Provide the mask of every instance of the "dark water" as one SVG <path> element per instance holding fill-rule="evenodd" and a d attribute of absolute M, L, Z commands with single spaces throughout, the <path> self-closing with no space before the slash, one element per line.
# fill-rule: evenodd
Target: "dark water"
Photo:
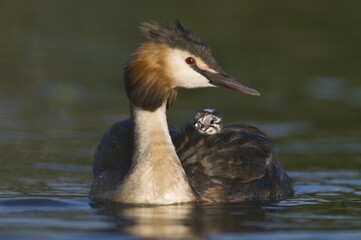
<path fill-rule="evenodd" d="M 206 1 L 132 1 L 10 1 L 0 1 L 0 239 L 98 239 L 143 237 L 166 238 L 258 239 L 361 239 L 361 32 L 360 1 L 225 1 L 221 3 Z M 128 105 L 123 90 L 121 74 L 124 63 L 139 39 L 136 25 L 145 20 L 172 22 L 176 17 L 211 46 L 219 62 L 227 72 L 244 80 L 260 91 L 261 97 L 243 96 L 221 89 L 184 90 L 181 94 L 174 108 L 169 115 L 170 126 L 178 127 L 191 118 L 194 111 L 204 107 L 214 107 L 222 113 L 226 122 L 243 122 L 256 125 L 265 131 L 273 141 L 281 162 L 295 181 L 296 194 L 294 198 L 276 203 L 244 203 L 219 205 L 143 206 L 92 206 L 86 197 L 91 183 L 91 164 L 93 152 L 101 136 L 111 124 L 128 115 Z"/>

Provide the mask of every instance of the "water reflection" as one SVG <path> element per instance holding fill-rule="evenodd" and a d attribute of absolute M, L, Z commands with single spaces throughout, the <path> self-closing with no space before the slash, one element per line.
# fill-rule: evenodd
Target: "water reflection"
<path fill-rule="evenodd" d="M 244 203 L 242 204 L 224 204 L 212 205 L 190 204 L 166 206 L 136 206 L 109 204 L 93 204 L 92 207 L 98 209 L 98 214 L 112 217 L 112 221 L 115 225 L 118 232 L 129 234 L 144 238 L 196 238 L 224 232 L 243 232 L 261 230 L 267 230 L 267 228 L 254 226 L 249 224 L 251 222 L 265 222 L 265 211 L 261 203 Z"/>
<path fill-rule="evenodd" d="M 111 204 L 91 204 L 91 208 L 86 197 L 89 187 L 78 181 L 76 175 L 81 173 L 78 168 L 71 168 L 60 165 L 59 172 L 63 174 L 67 171 L 71 172 L 67 179 L 50 179 L 42 181 L 47 187 L 36 186 L 42 182 L 31 177 L 21 179 L 21 185 L 30 184 L 26 192 L 32 192 L 36 196 L 42 197 L 13 198 L 9 193 L 7 198 L 0 199 L 0 232 L 19 234 L 23 237 L 31 234 L 47 239 L 60 234 L 62 239 L 96 239 L 129 237 L 150 238 L 199 239 L 207 238 L 255 239 L 289 239 L 280 233 L 287 231 L 295 235 L 300 239 L 312 232 L 317 231 L 319 238 L 329 239 L 330 231 L 353 231 L 355 239 L 359 239 L 361 235 L 359 228 L 361 221 L 360 197 L 361 193 L 361 172 L 356 170 L 326 171 L 303 171 L 289 172 L 296 183 L 295 187 L 296 193 L 295 197 L 284 201 L 272 203 L 247 203 L 206 205 L 200 204 L 190 204 L 166 206 L 142 206 Z M 40 164 L 42 168 L 54 169 L 56 165 L 44 166 Z M 14 196 L 25 195 L 18 192 Z M 6 190 L 0 192 L 6 195 Z"/>
<path fill-rule="evenodd" d="M 360 209 L 356 207 L 359 202 L 361 173 L 357 171 L 316 171 L 314 172 L 289 172 L 297 183 L 295 197 L 284 201 L 272 203 L 246 203 L 207 205 L 199 204 L 191 204 L 167 206 L 136 206 L 116 204 L 92 204 L 93 208 L 97 209 L 97 215 L 113 227 L 112 232 L 145 238 L 212 238 L 225 237 L 236 238 L 257 237 L 277 239 L 279 231 L 295 231 L 298 236 L 308 235 L 307 231 L 320 230 L 326 231 L 320 235 L 327 238 L 329 234 L 326 230 L 342 229 L 355 230 L 359 229 L 360 219 Z M 302 229 L 304 232 L 296 232 Z M 359 237 L 360 233 L 354 235 Z"/>
<path fill-rule="evenodd" d="M 361 239 L 361 172 L 360 108 L 361 104 L 360 67 L 360 1 L 307 1 L 242 1 L 234 1 L 230 4 L 218 4 L 208 1 L 143 1 L 140 8 L 139 2 L 105 1 L 18 1 L 0 1 L 0 24 L 2 31 L 0 42 L 0 160 L 1 166 L 0 183 L 0 238 L 65 239 L 101 239 L 139 236 L 160 236 L 155 230 L 169 237 L 191 238 L 232 239 Z M 261 205 L 244 204 L 212 206 L 191 205 L 160 207 L 100 206 L 90 210 L 87 199 L 91 175 L 91 160 L 94 149 L 104 131 L 113 123 L 129 115 L 128 103 L 122 89 L 121 69 L 139 39 L 136 27 L 141 21 L 153 19 L 162 22 L 171 22 L 175 16 L 211 45 L 217 58 L 228 72 L 251 83 L 261 91 L 262 96 L 258 98 L 247 98 L 218 89 L 183 91 L 169 117 L 169 121 L 176 127 L 182 125 L 191 118 L 194 110 L 205 107 L 213 107 L 219 110 L 228 122 L 252 122 L 268 133 L 273 140 L 281 161 L 296 183 L 296 197 L 279 203 Z M 207 13 L 200 16 L 200 9 Z"/>

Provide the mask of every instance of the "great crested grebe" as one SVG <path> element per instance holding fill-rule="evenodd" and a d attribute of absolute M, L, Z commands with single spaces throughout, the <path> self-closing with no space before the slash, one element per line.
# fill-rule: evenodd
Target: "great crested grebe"
<path fill-rule="evenodd" d="M 225 126 L 216 135 L 201 134 L 192 126 L 181 132 L 169 131 L 165 114 L 177 98 L 178 88 L 225 87 L 244 94 L 259 95 L 257 91 L 224 73 L 214 58 L 209 47 L 193 35 L 177 21 L 175 28 L 154 23 L 143 23 L 140 27 L 143 39 L 131 57 L 124 71 L 125 88 L 130 104 L 131 117 L 113 125 L 104 135 L 96 151 L 93 166 L 93 175 L 94 179 L 89 196 L 91 200 L 146 204 L 168 204 L 197 201 L 204 202 L 230 202 L 260 200 L 277 200 L 293 195 L 292 181 L 283 171 L 275 156 L 271 142 L 257 127 L 242 125 Z"/>

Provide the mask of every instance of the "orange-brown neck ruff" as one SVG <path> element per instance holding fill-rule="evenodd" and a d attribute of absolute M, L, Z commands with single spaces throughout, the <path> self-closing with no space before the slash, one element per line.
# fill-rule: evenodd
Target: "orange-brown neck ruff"
<path fill-rule="evenodd" d="M 165 61 L 168 50 L 168 47 L 164 44 L 150 42 L 146 42 L 141 44 L 132 56 L 131 59 L 125 68 L 124 75 L 125 87 L 127 95 L 131 102 L 136 106 L 149 111 L 154 111 L 160 107 L 164 102 L 168 102 L 168 109 L 173 104 L 177 95 L 177 90 L 172 85 L 172 81 L 166 73 L 166 65 Z"/>

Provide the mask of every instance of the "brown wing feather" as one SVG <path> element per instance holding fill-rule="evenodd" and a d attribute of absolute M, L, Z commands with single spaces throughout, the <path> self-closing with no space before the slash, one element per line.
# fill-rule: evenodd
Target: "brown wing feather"
<path fill-rule="evenodd" d="M 273 148 L 272 144 L 265 134 L 257 128 L 250 126 L 238 124 L 224 127 L 221 132 L 215 135 L 205 135 L 197 134 L 190 125 L 183 132 L 173 137 L 177 152 L 188 177 L 190 183 L 200 200 L 213 202 L 230 201 L 259 200 L 274 200 L 283 198 L 293 194 L 291 179 L 283 172 L 281 167 L 273 153 Z"/>

